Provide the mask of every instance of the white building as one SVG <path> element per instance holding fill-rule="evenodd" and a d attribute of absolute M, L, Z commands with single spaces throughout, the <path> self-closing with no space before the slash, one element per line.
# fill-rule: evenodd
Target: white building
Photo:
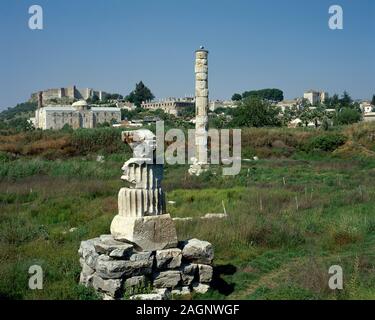
<path fill-rule="evenodd" d="M 374 106 L 368 101 L 364 101 L 360 103 L 360 107 L 363 113 L 372 113 L 375 108 L 375 106 Z"/>
<path fill-rule="evenodd" d="M 81 100 L 70 105 L 53 105 L 42 107 L 38 107 L 35 113 L 35 117 L 28 120 L 34 124 L 35 128 L 39 128 L 44 130 L 49 129 L 57 130 L 62 128 L 66 125 L 70 125 L 73 129 L 82 128 L 93 128 L 102 123 L 121 122 L 121 109 L 112 107 L 90 107 L 85 100 Z"/>
<path fill-rule="evenodd" d="M 312 105 L 320 103 L 324 103 L 328 97 L 328 93 L 326 92 L 320 91 L 322 92 L 311 90 L 310 90 L 304 93 L 304 99 L 307 99 L 310 103 Z"/>
<path fill-rule="evenodd" d="M 235 108 L 237 107 L 239 103 L 238 101 L 227 100 L 221 101 L 223 100 L 211 100 L 209 104 L 209 109 L 210 111 L 214 111 L 219 108 Z"/>
<path fill-rule="evenodd" d="M 364 122 L 375 122 L 375 112 L 368 112 L 370 113 L 365 113 L 363 119 Z"/>
<path fill-rule="evenodd" d="M 164 111 L 165 113 L 170 114 L 171 114 L 177 117 L 183 114 L 185 110 L 189 110 L 189 108 L 195 108 L 195 99 L 191 97 L 186 97 L 184 98 L 168 98 L 163 100 L 142 102 L 141 107 L 147 109 L 152 110 L 156 110 L 160 109 Z"/>
<path fill-rule="evenodd" d="M 280 108 L 282 112 L 285 112 L 286 109 L 290 109 L 294 107 L 300 107 L 300 101 L 302 99 L 295 99 L 293 100 L 284 100 L 277 103 L 276 106 Z"/>

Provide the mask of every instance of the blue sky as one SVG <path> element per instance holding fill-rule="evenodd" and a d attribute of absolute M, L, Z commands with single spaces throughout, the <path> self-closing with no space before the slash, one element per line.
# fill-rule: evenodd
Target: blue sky
<path fill-rule="evenodd" d="M 229 99 L 234 92 L 272 87 L 283 89 L 286 99 L 301 96 L 306 89 L 323 89 L 331 93 L 347 90 L 355 98 L 370 98 L 375 92 L 375 42 L 375 1 L 371 0 L 205 0 L 108 0 L 104 1 L 84 0 L 0 0 L 0 110 L 28 99 L 32 92 L 42 89 L 74 85 L 127 94 L 134 88 L 136 82 L 142 79 L 158 98 L 194 93 L 194 50 L 203 45 L 210 51 L 209 62 L 209 74 L 210 98 Z M 28 28 L 28 7 L 34 4 L 40 4 L 44 10 L 44 31 L 33 31 Z M 328 7 L 333 4 L 342 5 L 344 12 L 344 29 L 332 31 L 328 27 Z"/>

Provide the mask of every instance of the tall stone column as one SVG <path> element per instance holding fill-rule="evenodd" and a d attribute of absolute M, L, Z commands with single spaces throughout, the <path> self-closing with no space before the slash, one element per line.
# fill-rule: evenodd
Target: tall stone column
<path fill-rule="evenodd" d="M 196 115 L 195 145 L 195 157 L 193 160 L 193 165 L 189 168 L 189 173 L 193 175 L 198 175 L 208 168 L 207 154 L 208 122 L 208 115 L 207 115 L 209 104 L 208 75 L 208 51 L 202 47 L 195 52 L 195 93 Z"/>

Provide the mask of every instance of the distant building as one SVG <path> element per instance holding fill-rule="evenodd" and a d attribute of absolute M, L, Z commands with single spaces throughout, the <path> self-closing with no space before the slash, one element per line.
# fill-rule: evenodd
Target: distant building
<path fill-rule="evenodd" d="M 95 128 L 98 124 L 116 122 L 121 122 L 121 108 L 105 107 L 90 107 L 85 100 L 81 100 L 70 105 L 63 105 L 43 106 L 39 105 L 35 113 L 35 118 L 31 118 L 30 121 L 34 124 L 35 128 L 39 128 L 44 130 L 49 129 L 57 130 L 62 128 L 66 125 L 70 125 L 73 129 L 82 128 Z"/>
<path fill-rule="evenodd" d="M 304 93 L 304 99 L 307 99 L 310 103 L 312 105 L 319 103 L 323 103 L 327 100 L 328 96 L 328 93 L 326 92 L 322 92 L 311 90 Z"/>
<path fill-rule="evenodd" d="M 71 86 L 73 87 L 58 88 L 43 90 L 42 93 L 43 99 L 43 103 L 51 102 L 49 101 L 54 100 L 58 100 L 66 98 L 72 100 L 81 100 L 81 99 L 85 100 L 92 99 L 96 97 L 101 101 L 105 99 L 109 94 L 103 91 L 99 91 L 89 88 L 80 89 L 75 86 Z M 39 92 L 31 94 L 31 101 L 38 101 Z"/>
<path fill-rule="evenodd" d="M 219 108 L 235 108 L 238 106 L 238 102 L 236 101 L 228 100 L 222 101 L 224 100 L 212 100 L 214 101 L 210 101 L 209 105 L 209 109 L 210 111 L 214 111 Z"/>
<path fill-rule="evenodd" d="M 133 103 L 126 101 L 119 101 L 115 103 L 118 108 L 126 110 L 131 111 L 135 109 L 136 109 L 136 105 Z"/>
<path fill-rule="evenodd" d="M 277 103 L 276 106 L 280 108 L 282 112 L 285 112 L 286 109 L 291 109 L 293 107 L 299 107 L 300 105 L 301 99 L 294 99 L 292 100 L 284 100 Z"/>
<path fill-rule="evenodd" d="M 195 99 L 193 98 L 187 97 L 189 98 L 169 98 L 164 100 L 156 101 L 143 102 L 140 107 L 151 110 L 155 110 L 160 109 L 164 111 L 165 113 L 174 115 L 175 116 L 181 116 L 183 112 L 189 108 L 195 108 Z"/>
<path fill-rule="evenodd" d="M 375 120 L 375 112 L 368 112 L 370 113 L 365 113 L 363 117 L 363 121 L 366 122 L 374 122 Z"/>
<path fill-rule="evenodd" d="M 360 103 L 360 107 L 363 113 L 372 113 L 375 108 L 375 106 L 372 105 L 371 102 L 367 101 L 363 101 Z"/>

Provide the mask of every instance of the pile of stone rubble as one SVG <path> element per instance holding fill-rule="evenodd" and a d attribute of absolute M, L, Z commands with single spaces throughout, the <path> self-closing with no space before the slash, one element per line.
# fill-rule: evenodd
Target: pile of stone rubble
<path fill-rule="evenodd" d="M 102 295 L 103 299 L 120 299 L 124 298 L 146 300 L 158 300 L 174 298 L 172 296 L 188 295 L 193 292 L 204 293 L 208 291 L 213 274 L 212 260 L 214 255 L 212 246 L 209 242 L 196 239 L 180 242 L 176 248 L 172 248 L 153 251 L 137 251 L 132 244 L 114 240 L 113 235 L 103 235 L 97 238 L 82 241 L 79 250 L 81 268 L 80 283 L 93 288 Z"/>

